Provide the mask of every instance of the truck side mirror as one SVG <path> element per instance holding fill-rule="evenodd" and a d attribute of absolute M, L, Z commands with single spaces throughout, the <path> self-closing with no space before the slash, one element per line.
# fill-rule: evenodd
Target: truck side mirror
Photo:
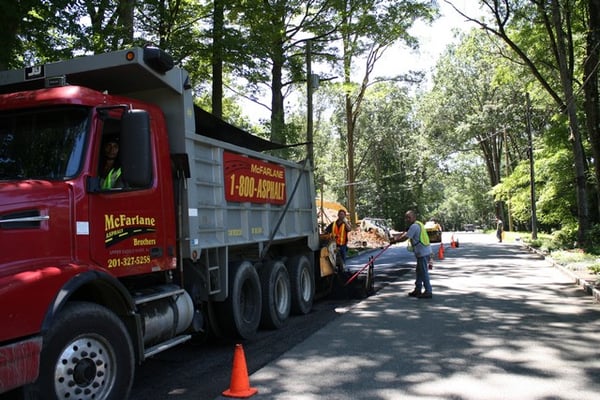
<path fill-rule="evenodd" d="M 120 155 L 122 166 L 122 176 L 127 185 L 131 187 L 146 187 L 150 186 L 152 179 L 151 147 L 150 132 L 150 120 L 148 112 L 144 110 L 128 110 L 123 114 L 122 121 L 122 127 L 120 143 Z"/>

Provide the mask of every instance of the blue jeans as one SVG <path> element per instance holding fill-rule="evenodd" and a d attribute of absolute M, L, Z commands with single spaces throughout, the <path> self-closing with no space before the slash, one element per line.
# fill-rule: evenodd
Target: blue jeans
<path fill-rule="evenodd" d="M 347 245 L 339 245 L 338 244 L 339 254 L 344 262 L 345 264 L 346 258 L 348 247 Z"/>
<path fill-rule="evenodd" d="M 423 286 L 424 286 L 426 292 L 432 293 L 432 288 L 430 283 L 430 279 L 428 271 L 428 262 L 429 256 L 425 257 L 417 257 L 416 274 L 415 288 L 417 292 L 420 292 Z"/>

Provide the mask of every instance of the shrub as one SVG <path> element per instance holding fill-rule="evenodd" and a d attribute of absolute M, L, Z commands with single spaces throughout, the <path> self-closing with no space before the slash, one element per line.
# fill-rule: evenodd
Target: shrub
<path fill-rule="evenodd" d="M 600 224 L 593 224 L 589 229 L 586 234 L 586 250 L 593 254 L 600 254 Z"/>
<path fill-rule="evenodd" d="M 593 265 L 588 267 L 588 270 L 592 273 L 598 275 L 600 275 L 600 264 L 595 264 Z"/>
<path fill-rule="evenodd" d="M 529 244 L 531 247 L 536 248 L 538 249 L 542 247 L 544 242 L 540 239 L 530 240 Z"/>
<path fill-rule="evenodd" d="M 552 242 L 551 246 L 554 248 L 572 249 L 576 246 L 577 236 L 577 224 L 570 224 L 563 226 L 563 228 L 557 231 L 552 234 Z"/>

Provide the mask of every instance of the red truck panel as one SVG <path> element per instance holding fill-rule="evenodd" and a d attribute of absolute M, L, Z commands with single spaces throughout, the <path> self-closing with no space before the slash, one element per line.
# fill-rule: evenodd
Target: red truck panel
<path fill-rule="evenodd" d="M 39 367 L 40 354 L 42 345 L 42 337 L 35 337 L 26 340 L 8 345 L 0 348 L 0 393 L 8 391 L 33 381 L 37 378 Z"/>

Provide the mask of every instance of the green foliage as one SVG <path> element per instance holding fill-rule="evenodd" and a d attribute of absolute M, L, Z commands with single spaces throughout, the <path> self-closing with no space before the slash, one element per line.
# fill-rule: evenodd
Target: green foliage
<path fill-rule="evenodd" d="M 594 265 L 587 267 L 590 272 L 597 275 L 600 275 L 600 264 L 594 264 Z"/>
<path fill-rule="evenodd" d="M 586 238 L 586 251 L 593 254 L 600 254 L 600 224 L 593 224 L 586 233 L 587 237 Z"/>
<path fill-rule="evenodd" d="M 543 241 L 540 239 L 534 239 L 536 240 L 531 240 L 529 243 L 530 246 L 534 248 L 538 248 L 538 249 L 542 247 Z"/>
<path fill-rule="evenodd" d="M 524 118 L 525 99 L 522 92 L 523 78 L 498 57 L 498 51 L 502 51 L 502 46 L 477 30 L 473 30 L 468 35 L 464 35 L 458 45 L 449 47 L 436 66 L 433 89 L 420 101 L 418 116 L 423 122 L 422 131 L 427 138 L 428 146 L 436 156 L 436 165 L 451 174 L 438 175 L 443 184 L 436 186 L 446 188 L 439 204 L 435 204 L 434 213 L 449 226 L 459 228 L 465 223 L 489 224 L 491 218 L 495 213 L 490 188 L 499 183 L 507 173 L 526 156 L 526 141 Z M 496 200 L 505 200 L 500 196 L 496 196 Z"/>
<path fill-rule="evenodd" d="M 561 265 L 575 265 L 588 264 L 591 262 L 595 261 L 596 257 L 595 255 L 578 250 L 567 250 L 562 249 L 551 252 L 551 256 L 554 261 Z"/>
<path fill-rule="evenodd" d="M 485 179 L 486 173 L 483 162 L 475 154 L 459 153 L 443 169 L 439 169 L 430 183 L 441 190 L 441 196 L 437 200 L 431 199 L 428 204 L 431 208 L 427 214 L 428 216 L 435 217 L 440 221 L 446 230 L 462 230 L 464 223 L 470 223 L 484 227 L 489 225 L 494 214 L 492 197 L 489 192 L 489 185 Z"/>
<path fill-rule="evenodd" d="M 576 206 L 576 201 L 573 181 L 572 154 L 569 148 L 570 145 L 560 133 L 564 129 L 563 118 L 546 119 L 544 135 L 535 139 L 534 144 L 534 160 L 535 182 L 537 217 L 539 227 L 548 232 L 558 230 L 562 227 L 576 225 L 576 218 L 573 212 Z M 510 201 L 512 215 L 515 222 L 526 226 L 531 220 L 531 192 L 529 160 L 523 160 L 515 168 L 510 175 L 493 188 L 492 192 L 497 200 Z M 566 241 L 572 245 L 576 238 L 570 238 Z M 537 119 L 543 116 L 538 112 Z"/>
<path fill-rule="evenodd" d="M 554 248 L 567 249 L 571 249 L 576 247 L 577 237 L 577 233 L 578 227 L 576 223 L 571 223 L 573 224 L 568 224 L 562 227 L 563 228 L 552 233 L 552 241 Z"/>

